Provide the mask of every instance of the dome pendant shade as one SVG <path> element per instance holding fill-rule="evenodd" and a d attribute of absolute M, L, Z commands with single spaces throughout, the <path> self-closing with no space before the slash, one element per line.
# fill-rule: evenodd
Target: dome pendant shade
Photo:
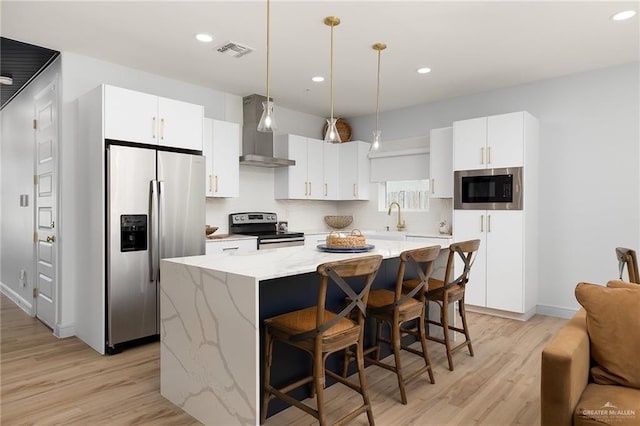
<path fill-rule="evenodd" d="M 260 120 L 258 124 L 257 130 L 261 132 L 274 132 L 277 130 L 277 126 L 275 118 L 273 112 L 273 101 L 262 101 L 263 111 Z"/>
<path fill-rule="evenodd" d="M 327 132 L 326 130 L 324 141 L 330 143 L 340 143 L 342 142 L 338 131 L 336 125 L 338 118 L 331 118 L 327 120 Z"/>

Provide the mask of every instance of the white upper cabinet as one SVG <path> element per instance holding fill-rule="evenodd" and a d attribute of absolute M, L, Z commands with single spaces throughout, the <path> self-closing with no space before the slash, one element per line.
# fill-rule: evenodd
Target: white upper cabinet
<path fill-rule="evenodd" d="M 367 155 L 370 147 L 370 143 L 359 141 L 354 141 L 346 143 L 340 144 L 339 167 L 339 200 L 369 200 L 370 178 L 370 161 Z"/>
<path fill-rule="evenodd" d="M 511 113 L 454 122 L 453 127 L 454 149 L 454 170 L 471 170 L 488 168 L 523 167 L 524 159 L 525 112 Z"/>
<path fill-rule="evenodd" d="M 159 130 L 159 145 L 173 147 L 202 151 L 203 147 L 203 131 L 202 127 L 203 113 L 203 106 L 175 100 L 159 97 L 158 102 Z"/>
<path fill-rule="evenodd" d="M 297 161 L 294 166 L 276 168 L 274 175 L 275 184 L 274 193 L 276 199 L 349 200 L 363 200 L 369 198 L 369 160 L 367 156 L 370 144 L 360 141 L 338 144 L 328 144 L 322 140 L 294 135 L 278 135 L 274 141 L 274 155 Z"/>
<path fill-rule="evenodd" d="M 275 184 L 274 193 L 276 199 L 323 199 L 323 153 L 323 141 L 321 140 L 294 135 L 280 135 L 274 139 L 274 154 L 278 157 L 282 157 L 295 160 L 296 164 L 292 166 L 277 168 L 274 173 Z"/>
<path fill-rule="evenodd" d="M 339 182 L 340 184 L 339 172 L 340 144 L 323 143 L 323 173 L 324 185 L 322 189 L 323 191 L 323 199 L 328 200 L 339 200 Z"/>
<path fill-rule="evenodd" d="M 239 124 L 206 118 L 204 120 L 204 146 L 203 153 L 206 158 L 206 164 L 205 189 L 207 197 L 239 197 Z"/>
<path fill-rule="evenodd" d="M 104 124 L 105 138 L 116 140 L 157 145 L 202 151 L 203 132 L 202 128 L 203 110 L 202 106 L 160 97 L 127 89 L 105 85 L 104 116 Z"/>
<path fill-rule="evenodd" d="M 430 172 L 431 198 L 453 198 L 453 182 L 454 178 L 453 171 L 453 130 L 451 126 L 446 128 L 434 129 L 430 131 Z"/>

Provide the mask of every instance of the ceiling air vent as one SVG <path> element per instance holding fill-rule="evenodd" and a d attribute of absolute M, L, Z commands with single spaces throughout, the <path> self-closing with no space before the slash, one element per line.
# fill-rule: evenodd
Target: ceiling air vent
<path fill-rule="evenodd" d="M 228 41 L 216 47 L 217 52 L 223 53 L 232 57 L 238 58 L 250 53 L 254 50 L 253 48 L 236 43 L 232 41 Z"/>

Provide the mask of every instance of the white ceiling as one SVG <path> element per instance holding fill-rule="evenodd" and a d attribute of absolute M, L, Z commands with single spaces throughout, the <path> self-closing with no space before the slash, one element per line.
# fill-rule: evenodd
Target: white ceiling
<path fill-rule="evenodd" d="M 639 60 L 639 17 L 617 23 L 609 19 L 613 13 L 628 9 L 638 10 L 638 1 L 499 2 L 411 1 L 295 1 L 271 0 L 271 93 L 277 105 L 321 116 L 329 115 L 329 56 L 330 29 L 323 24 L 324 16 L 337 15 L 343 22 L 335 28 L 335 113 L 344 117 L 375 113 L 376 69 L 377 54 L 370 45 L 383 41 L 389 46 L 382 54 L 381 96 L 380 107 L 383 111 L 455 97 Z M 242 96 L 254 93 L 266 94 L 266 1 L 120 1 L 3 1 L 1 5 L 1 34 L 5 37 L 61 51 L 73 52 Z M 238 59 L 215 52 L 214 47 L 229 40 L 255 48 L 255 52 Z M 197 32 L 208 32 L 216 37 L 213 43 L 203 44 L 193 39 Z M 430 74 L 418 75 L 415 70 L 423 65 L 434 69 Z M 312 83 L 311 76 L 325 75 L 325 83 Z"/>

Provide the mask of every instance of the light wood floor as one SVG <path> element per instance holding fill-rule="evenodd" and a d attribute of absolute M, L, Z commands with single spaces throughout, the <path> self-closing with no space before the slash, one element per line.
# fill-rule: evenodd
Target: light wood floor
<path fill-rule="evenodd" d="M 58 424 L 69 425 L 127 425 L 131 424 L 190 425 L 201 424 L 160 396 L 159 391 L 159 343 L 154 343 L 127 350 L 115 356 L 101 356 L 76 338 L 58 339 L 41 323 L 27 315 L 5 297 L 1 295 L 0 398 L 0 425 Z M 539 405 L 540 355 L 542 348 L 567 320 L 537 315 L 526 323 L 471 313 L 469 319 L 476 357 L 470 357 L 466 351 L 454 355 L 455 372 L 448 371 L 443 347 L 433 342 L 429 344 L 436 382 L 434 386 L 421 377 L 407 385 L 408 406 L 400 404 L 395 374 L 373 366 L 366 369 L 376 424 L 380 426 L 416 425 L 536 425 L 540 423 Z M 339 384 L 328 388 L 329 409 L 339 418 L 344 408 L 359 404 L 359 395 Z M 268 419 L 266 425 L 272 426 L 317 424 L 314 419 L 295 408 L 290 408 Z M 406 353 L 402 369 L 409 371 L 418 366 L 419 358 Z M 366 425 L 366 415 L 361 415 L 351 424 Z"/>

